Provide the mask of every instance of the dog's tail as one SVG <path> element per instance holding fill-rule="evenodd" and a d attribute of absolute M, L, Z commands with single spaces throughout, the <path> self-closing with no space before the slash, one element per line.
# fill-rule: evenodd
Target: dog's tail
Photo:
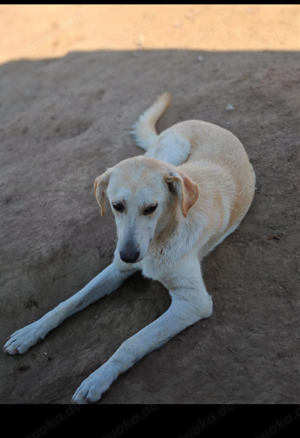
<path fill-rule="evenodd" d="M 154 103 L 141 115 L 140 115 L 138 120 L 133 124 L 131 132 L 134 138 L 136 144 L 143 149 L 147 151 L 156 140 L 157 140 L 158 136 L 155 127 L 157 121 L 165 111 L 170 103 L 172 99 L 171 95 L 167 93 L 164 93 L 156 99 Z"/>

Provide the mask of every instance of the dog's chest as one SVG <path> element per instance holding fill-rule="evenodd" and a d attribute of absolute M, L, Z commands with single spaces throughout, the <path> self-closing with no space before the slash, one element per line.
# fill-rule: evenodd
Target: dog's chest
<path fill-rule="evenodd" d="M 142 274 L 146 277 L 155 280 L 159 280 L 164 277 L 166 273 L 170 268 L 172 264 L 172 257 L 170 260 L 170 255 L 172 255 L 172 252 L 169 247 L 169 242 L 165 242 L 165 245 L 163 246 L 159 244 L 149 246 L 148 253 L 141 263 Z"/>
<path fill-rule="evenodd" d="M 160 255 L 160 251 L 157 252 L 152 255 L 148 253 L 146 257 L 143 259 L 141 263 L 142 273 L 145 277 L 150 278 L 154 280 L 159 280 L 162 276 L 165 270 L 166 261 L 163 256 L 163 250 L 161 254 Z"/>
<path fill-rule="evenodd" d="M 150 278 L 154 280 L 158 280 L 159 279 L 161 270 L 159 269 L 159 265 L 158 261 L 149 256 L 147 256 L 142 262 L 142 273 L 145 277 Z"/>

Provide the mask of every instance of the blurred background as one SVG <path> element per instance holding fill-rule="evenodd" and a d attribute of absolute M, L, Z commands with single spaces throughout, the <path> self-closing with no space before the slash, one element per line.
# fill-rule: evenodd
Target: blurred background
<path fill-rule="evenodd" d="M 155 49 L 170 49 L 179 48 L 213 50 L 298 50 L 300 45 L 300 5 L 137 5 L 1 5 L 0 10 L 1 35 L 0 44 L 0 58 L 2 62 L 15 59 L 28 58 L 53 57 L 62 56 L 71 51 Z"/>
<path fill-rule="evenodd" d="M 300 316 L 299 282 L 300 176 L 299 102 L 300 98 L 300 5 L 245 5 L 239 6 L 183 5 L 56 5 L 16 6 L 0 5 L 0 319 L 0 343 L 15 331 L 39 318 L 82 288 L 112 261 L 116 240 L 114 219 L 109 207 L 103 218 L 93 192 L 94 179 L 122 160 L 142 153 L 129 134 L 130 127 L 159 94 L 168 91 L 173 97 L 172 103 L 157 125 L 158 133 L 178 122 L 193 119 L 214 123 L 233 132 L 243 143 L 256 173 L 256 193 L 250 210 L 238 229 L 211 253 L 202 263 L 205 284 L 214 301 L 214 315 L 189 328 L 136 364 L 113 384 L 99 403 L 299 403 L 299 322 Z M 68 319 L 24 355 L 0 356 L 0 403 L 68 403 L 80 383 L 109 358 L 124 341 L 160 316 L 170 305 L 169 294 L 160 283 L 147 280 L 137 274 L 126 282 L 118 291 Z"/>

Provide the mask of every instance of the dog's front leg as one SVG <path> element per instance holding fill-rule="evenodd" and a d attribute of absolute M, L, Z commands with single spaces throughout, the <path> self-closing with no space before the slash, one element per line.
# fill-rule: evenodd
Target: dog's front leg
<path fill-rule="evenodd" d="M 109 388 L 111 384 L 119 375 L 127 370 L 136 362 L 148 353 L 159 347 L 183 330 L 187 327 L 202 319 L 210 316 L 212 312 L 212 301 L 205 288 L 202 278 L 198 258 L 186 257 L 180 268 L 173 271 L 163 278 L 161 282 L 167 286 L 171 286 L 170 293 L 172 300 L 171 306 L 163 315 L 146 327 L 123 343 L 108 361 L 86 379 L 82 383 L 75 393 L 72 399 L 71 403 L 85 403 L 94 402 L 100 399 L 102 394 Z"/>
<path fill-rule="evenodd" d="M 47 333 L 59 325 L 67 318 L 77 312 L 85 308 L 97 300 L 117 289 L 126 278 L 138 270 L 137 267 L 129 266 L 115 258 L 114 262 L 105 269 L 81 290 L 70 298 L 60 304 L 37 321 L 17 331 L 9 337 L 3 348 L 3 352 L 8 353 L 12 355 L 25 353 L 29 348 L 45 337 Z"/>

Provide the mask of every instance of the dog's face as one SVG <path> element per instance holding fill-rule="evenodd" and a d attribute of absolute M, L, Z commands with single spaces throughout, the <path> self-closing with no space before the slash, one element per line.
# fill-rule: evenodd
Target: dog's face
<path fill-rule="evenodd" d="M 105 210 L 105 197 L 108 197 L 116 221 L 118 237 L 117 250 L 120 254 L 120 258 L 127 263 L 136 263 L 142 260 L 147 253 L 148 247 L 155 234 L 159 222 L 169 214 L 172 208 L 176 208 L 177 200 L 181 200 L 182 213 L 186 217 L 188 210 L 196 201 L 199 195 L 198 186 L 183 174 L 179 174 L 174 170 L 170 170 L 171 166 L 156 159 L 145 157 L 135 157 L 121 162 L 96 179 L 94 187 L 94 191 L 101 208 L 101 216 Z"/>

